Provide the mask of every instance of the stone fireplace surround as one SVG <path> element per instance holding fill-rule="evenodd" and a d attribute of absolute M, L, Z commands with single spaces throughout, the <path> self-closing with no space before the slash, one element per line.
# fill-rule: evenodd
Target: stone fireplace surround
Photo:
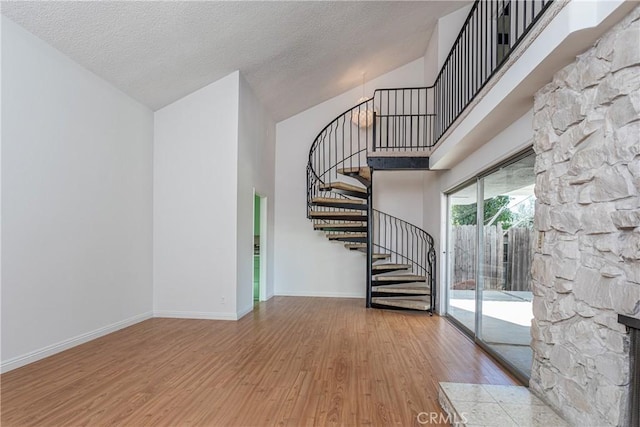
<path fill-rule="evenodd" d="M 530 388 L 573 425 L 626 425 L 630 424 L 630 340 L 626 325 L 618 324 L 618 314 L 640 318 L 640 7 L 637 7 L 574 62 L 557 73 L 552 81 L 537 92 L 534 104 L 534 149 L 536 153 L 536 198 L 535 228 L 538 232 L 532 268 L 534 320 L 532 326 L 533 363 Z"/>

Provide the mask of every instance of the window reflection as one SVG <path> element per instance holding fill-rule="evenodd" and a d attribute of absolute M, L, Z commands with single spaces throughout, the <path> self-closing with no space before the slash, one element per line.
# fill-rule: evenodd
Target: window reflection
<path fill-rule="evenodd" d="M 535 182 L 534 155 L 530 154 L 480 179 L 475 183 L 449 195 L 449 267 L 448 314 L 467 328 L 491 349 L 526 377 L 530 375 L 532 355 L 530 329 L 533 316 L 530 267 L 533 256 L 534 231 L 533 222 L 535 202 L 534 187 Z M 483 200 L 479 210 L 477 201 L 478 196 Z M 482 228 L 478 234 L 479 221 Z M 476 321 L 476 312 L 481 313 Z"/>

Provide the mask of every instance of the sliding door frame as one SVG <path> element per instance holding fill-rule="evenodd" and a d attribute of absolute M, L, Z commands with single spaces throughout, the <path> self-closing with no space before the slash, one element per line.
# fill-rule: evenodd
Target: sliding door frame
<path fill-rule="evenodd" d="M 503 357 L 482 340 L 482 299 L 483 285 L 484 235 L 483 231 L 484 217 L 484 203 L 480 203 L 484 200 L 484 178 L 503 168 L 534 154 L 533 148 L 530 146 L 516 154 L 484 170 L 473 177 L 452 188 L 444 193 L 446 197 L 446 222 L 447 226 L 446 233 L 446 246 L 445 250 L 446 260 L 446 281 L 443 287 L 445 292 L 445 308 L 444 313 L 446 318 L 470 338 L 482 349 L 502 365 L 519 381 L 524 385 L 528 386 L 529 378 L 516 368 L 516 366 Z M 450 286 L 453 279 L 451 257 L 453 250 L 452 246 L 451 203 L 451 196 L 456 192 L 476 183 L 476 192 L 477 208 L 476 213 L 477 235 L 476 239 L 475 316 L 474 332 L 465 326 L 461 321 L 450 315 Z"/>

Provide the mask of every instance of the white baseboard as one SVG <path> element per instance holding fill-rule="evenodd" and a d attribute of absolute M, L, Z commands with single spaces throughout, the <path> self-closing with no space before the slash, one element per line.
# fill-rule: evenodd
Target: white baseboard
<path fill-rule="evenodd" d="M 253 311 L 253 304 L 235 313 L 231 312 L 201 312 L 179 311 L 157 311 L 144 313 L 77 336 L 7 360 L 0 363 L 0 373 L 4 373 L 50 356 L 124 328 L 154 317 L 190 319 L 223 320 L 238 320 Z M 353 293 L 315 292 L 284 292 L 275 294 L 277 296 L 331 297 L 336 298 L 364 298 L 364 295 Z M 268 298 L 275 296 L 271 294 Z"/>
<path fill-rule="evenodd" d="M 243 309 L 238 311 L 236 315 L 236 320 L 238 320 L 240 319 L 249 313 L 253 311 L 253 304 L 249 305 L 251 306 L 246 307 Z"/>
<path fill-rule="evenodd" d="M 170 311 L 160 310 L 158 311 L 154 311 L 154 317 L 161 318 L 169 318 L 192 319 L 215 320 L 237 320 L 237 314 L 232 312 L 202 312 L 180 311 Z"/>
<path fill-rule="evenodd" d="M 20 356 L 15 357 L 0 363 L 0 372 L 4 373 L 45 358 L 71 348 L 140 322 L 152 318 L 152 312 L 147 312 L 132 317 L 77 336 L 39 349 Z"/>
<path fill-rule="evenodd" d="M 341 298 L 365 298 L 365 295 L 361 293 L 349 292 L 338 292 L 298 291 L 284 291 L 282 292 L 276 292 L 276 296 L 291 296 L 314 297 L 318 297 Z"/>

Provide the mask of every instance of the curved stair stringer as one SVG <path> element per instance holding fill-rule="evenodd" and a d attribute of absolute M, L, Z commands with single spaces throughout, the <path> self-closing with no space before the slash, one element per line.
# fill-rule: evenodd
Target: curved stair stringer
<path fill-rule="evenodd" d="M 367 125 L 369 119 L 365 111 L 374 109 L 371 99 L 361 103 L 339 115 L 320 132 L 311 146 L 307 168 L 307 217 L 312 220 L 314 229 L 325 233 L 329 240 L 343 244 L 347 249 L 363 252 L 367 255 L 367 307 L 403 309 L 426 311 L 432 314 L 435 300 L 435 252 L 432 238 L 427 232 L 412 224 L 372 208 L 373 194 L 373 169 L 369 167 L 367 153 L 375 131 Z"/>

